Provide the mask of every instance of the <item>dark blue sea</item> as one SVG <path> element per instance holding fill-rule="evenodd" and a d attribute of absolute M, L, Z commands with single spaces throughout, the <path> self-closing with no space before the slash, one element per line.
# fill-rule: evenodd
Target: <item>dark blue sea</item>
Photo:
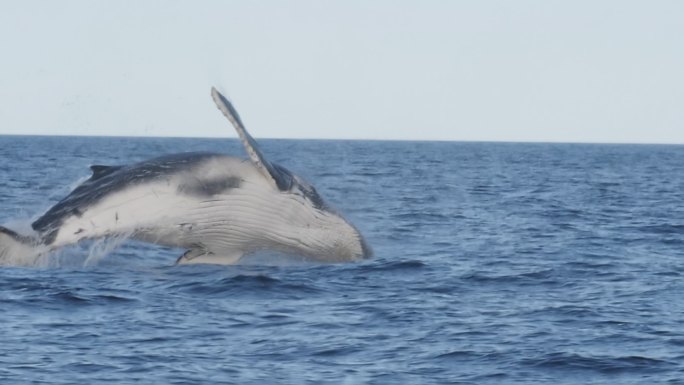
<path fill-rule="evenodd" d="M 101 240 L 66 249 L 39 267 L 0 266 L 0 384 L 525 384 L 684 384 L 684 146 L 347 141 L 260 140 L 263 152 L 271 159 L 309 180 L 321 194 L 363 232 L 376 253 L 372 260 L 347 264 L 321 264 L 249 257 L 239 266 L 173 265 L 183 251 L 128 241 L 116 247 Z M 213 151 L 245 156 L 237 140 L 194 139 L 51 137 L 16 137 L 0 136 L 0 224 L 22 229 L 89 175 L 90 164 L 126 164 L 170 152 Z"/>

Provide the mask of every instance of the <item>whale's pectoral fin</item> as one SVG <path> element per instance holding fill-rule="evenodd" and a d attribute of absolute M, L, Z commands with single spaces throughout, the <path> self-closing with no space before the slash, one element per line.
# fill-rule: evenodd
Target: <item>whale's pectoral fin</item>
<path fill-rule="evenodd" d="M 262 154 L 256 142 L 246 130 L 236 110 L 230 102 L 220 93 L 216 89 L 212 87 L 211 94 L 214 101 L 219 109 L 228 119 L 232 124 L 236 130 L 250 158 L 264 176 L 273 182 L 274 187 L 276 187 L 281 191 L 287 191 L 293 186 L 293 177 L 291 173 L 285 169 L 269 162 Z"/>
<path fill-rule="evenodd" d="M 26 264 L 31 264 L 31 261 L 39 256 L 39 252 L 38 248 L 41 244 L 37 239 L 19 234 L 7 228 L 0 226 L 0 265 L 5 264 L 17 264 L 21 265 Z"/>
<path fill-rule="evenodd" d="M 226 254 L 220 254 L 220 255 L 209 252 L 203 249 L 190 249 L 177 259 L 176 264 L 208 264 L 231 265 L 237 263 L 243 255 L 241 252 L 237 252 Z"/>

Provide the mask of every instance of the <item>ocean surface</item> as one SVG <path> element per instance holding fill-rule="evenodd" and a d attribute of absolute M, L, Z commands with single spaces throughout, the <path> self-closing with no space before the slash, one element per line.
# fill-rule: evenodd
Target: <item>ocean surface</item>
<path fill-rule="evenodd" d="M 268 140 L 259 141 L 266 156 L 309 180 L 329 203 L 347 216 L 364 234 L 376 253 L 372 260 L 347 264 L 320 264 L 276 258 L 248 258 L 238 266 L 173 266 L 181 251 L 130 241 L 89 242 L 61 251 L 39 267 L 0 266 L 0 384 L 483 384 L 684 384 L 684 146 Z M 213 151 L 245 156 L 237 140 L 199 139 L 45 137 L 0 137 L 0 223 L 21 230 L 88 176 L 90 164 L 126 164 L 170 152 Z"/>

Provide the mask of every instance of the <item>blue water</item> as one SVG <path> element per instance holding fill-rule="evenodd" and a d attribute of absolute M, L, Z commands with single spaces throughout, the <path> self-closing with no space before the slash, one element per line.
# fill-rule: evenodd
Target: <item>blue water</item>
<path fill-rule="evenodd" d="M 252 259 L 239 266 L 173 266 L 181 251 L 127 241 L 112 253 L 97 242 L 67 249 L 42 268 L 0 267 L 0 384 L 143 383 L 186 384 L 526 384 L 605 384 L 684 383 L 684 146 L 317 141 L 260 141 L 267 156 L 311 181 L 322 195 L 361 229 L 375 250 L 376 258 L 359 263 L 331 265 Z M 218 151 L 244 156 L 235 140 L 19 137 L 0 137 L 0 223 L 22 227 L 70 191 L 76 181 L 89 175 L 88 165 L 129 163 L 162 154 L 186 151 Z"/>

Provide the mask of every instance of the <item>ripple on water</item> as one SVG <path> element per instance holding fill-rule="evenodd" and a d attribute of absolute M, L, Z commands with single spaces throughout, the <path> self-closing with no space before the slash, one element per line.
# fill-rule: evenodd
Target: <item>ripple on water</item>
<path fill-rule="evenodd" d="M 628 372 L 643 373 L 656 372 L 665 367 L 671 367 L 676 365 L 675 363 L 659 359 L 640 356 L 596 356 L 573 353 L 561 352 L 554 352 L 535 358 L 523 359 L 522 363 L 534 367 L 550 369 L 579 370 L 600 372 L 601 373 L 613 373 Z"/>
<path fill-rule="evenodd" d="M 318 293 L 323 290 L 316 286 L 311 280 L 301 279 L 294 280 L 277 278 L 266 274 L 236 274 L 238 275 L 211 280 L 193 280 L 171 285 L 173 289 L 190 294 L 215 296 L 219 295 L 258 296 L 268 295 L 283 296 L 295 296 L 310 295 Z"/>
<path fill-rule="evenodd" d="M 386 261 L 369 264 L 361 265 L 358 269 L 359 272 L 382 272 L 405 271 L 416 271 L 424 268 L 428 265 L 424 262 L 419 260 L 406 260 L 404 261 Z"/>
<path fill-rule="evenodd" d="M 462 280 L 483 284 L 512 284 L 524 286 L 525 285 L 549 285 L 560 284 L 562 283 L 558 278 L 554 269 L 541 269 L 533 271 L 523 272 L 516 274 L 511 274 L 493 275 L 487 272 L 474 272 L 468 273 L 462 276 Z"/>

